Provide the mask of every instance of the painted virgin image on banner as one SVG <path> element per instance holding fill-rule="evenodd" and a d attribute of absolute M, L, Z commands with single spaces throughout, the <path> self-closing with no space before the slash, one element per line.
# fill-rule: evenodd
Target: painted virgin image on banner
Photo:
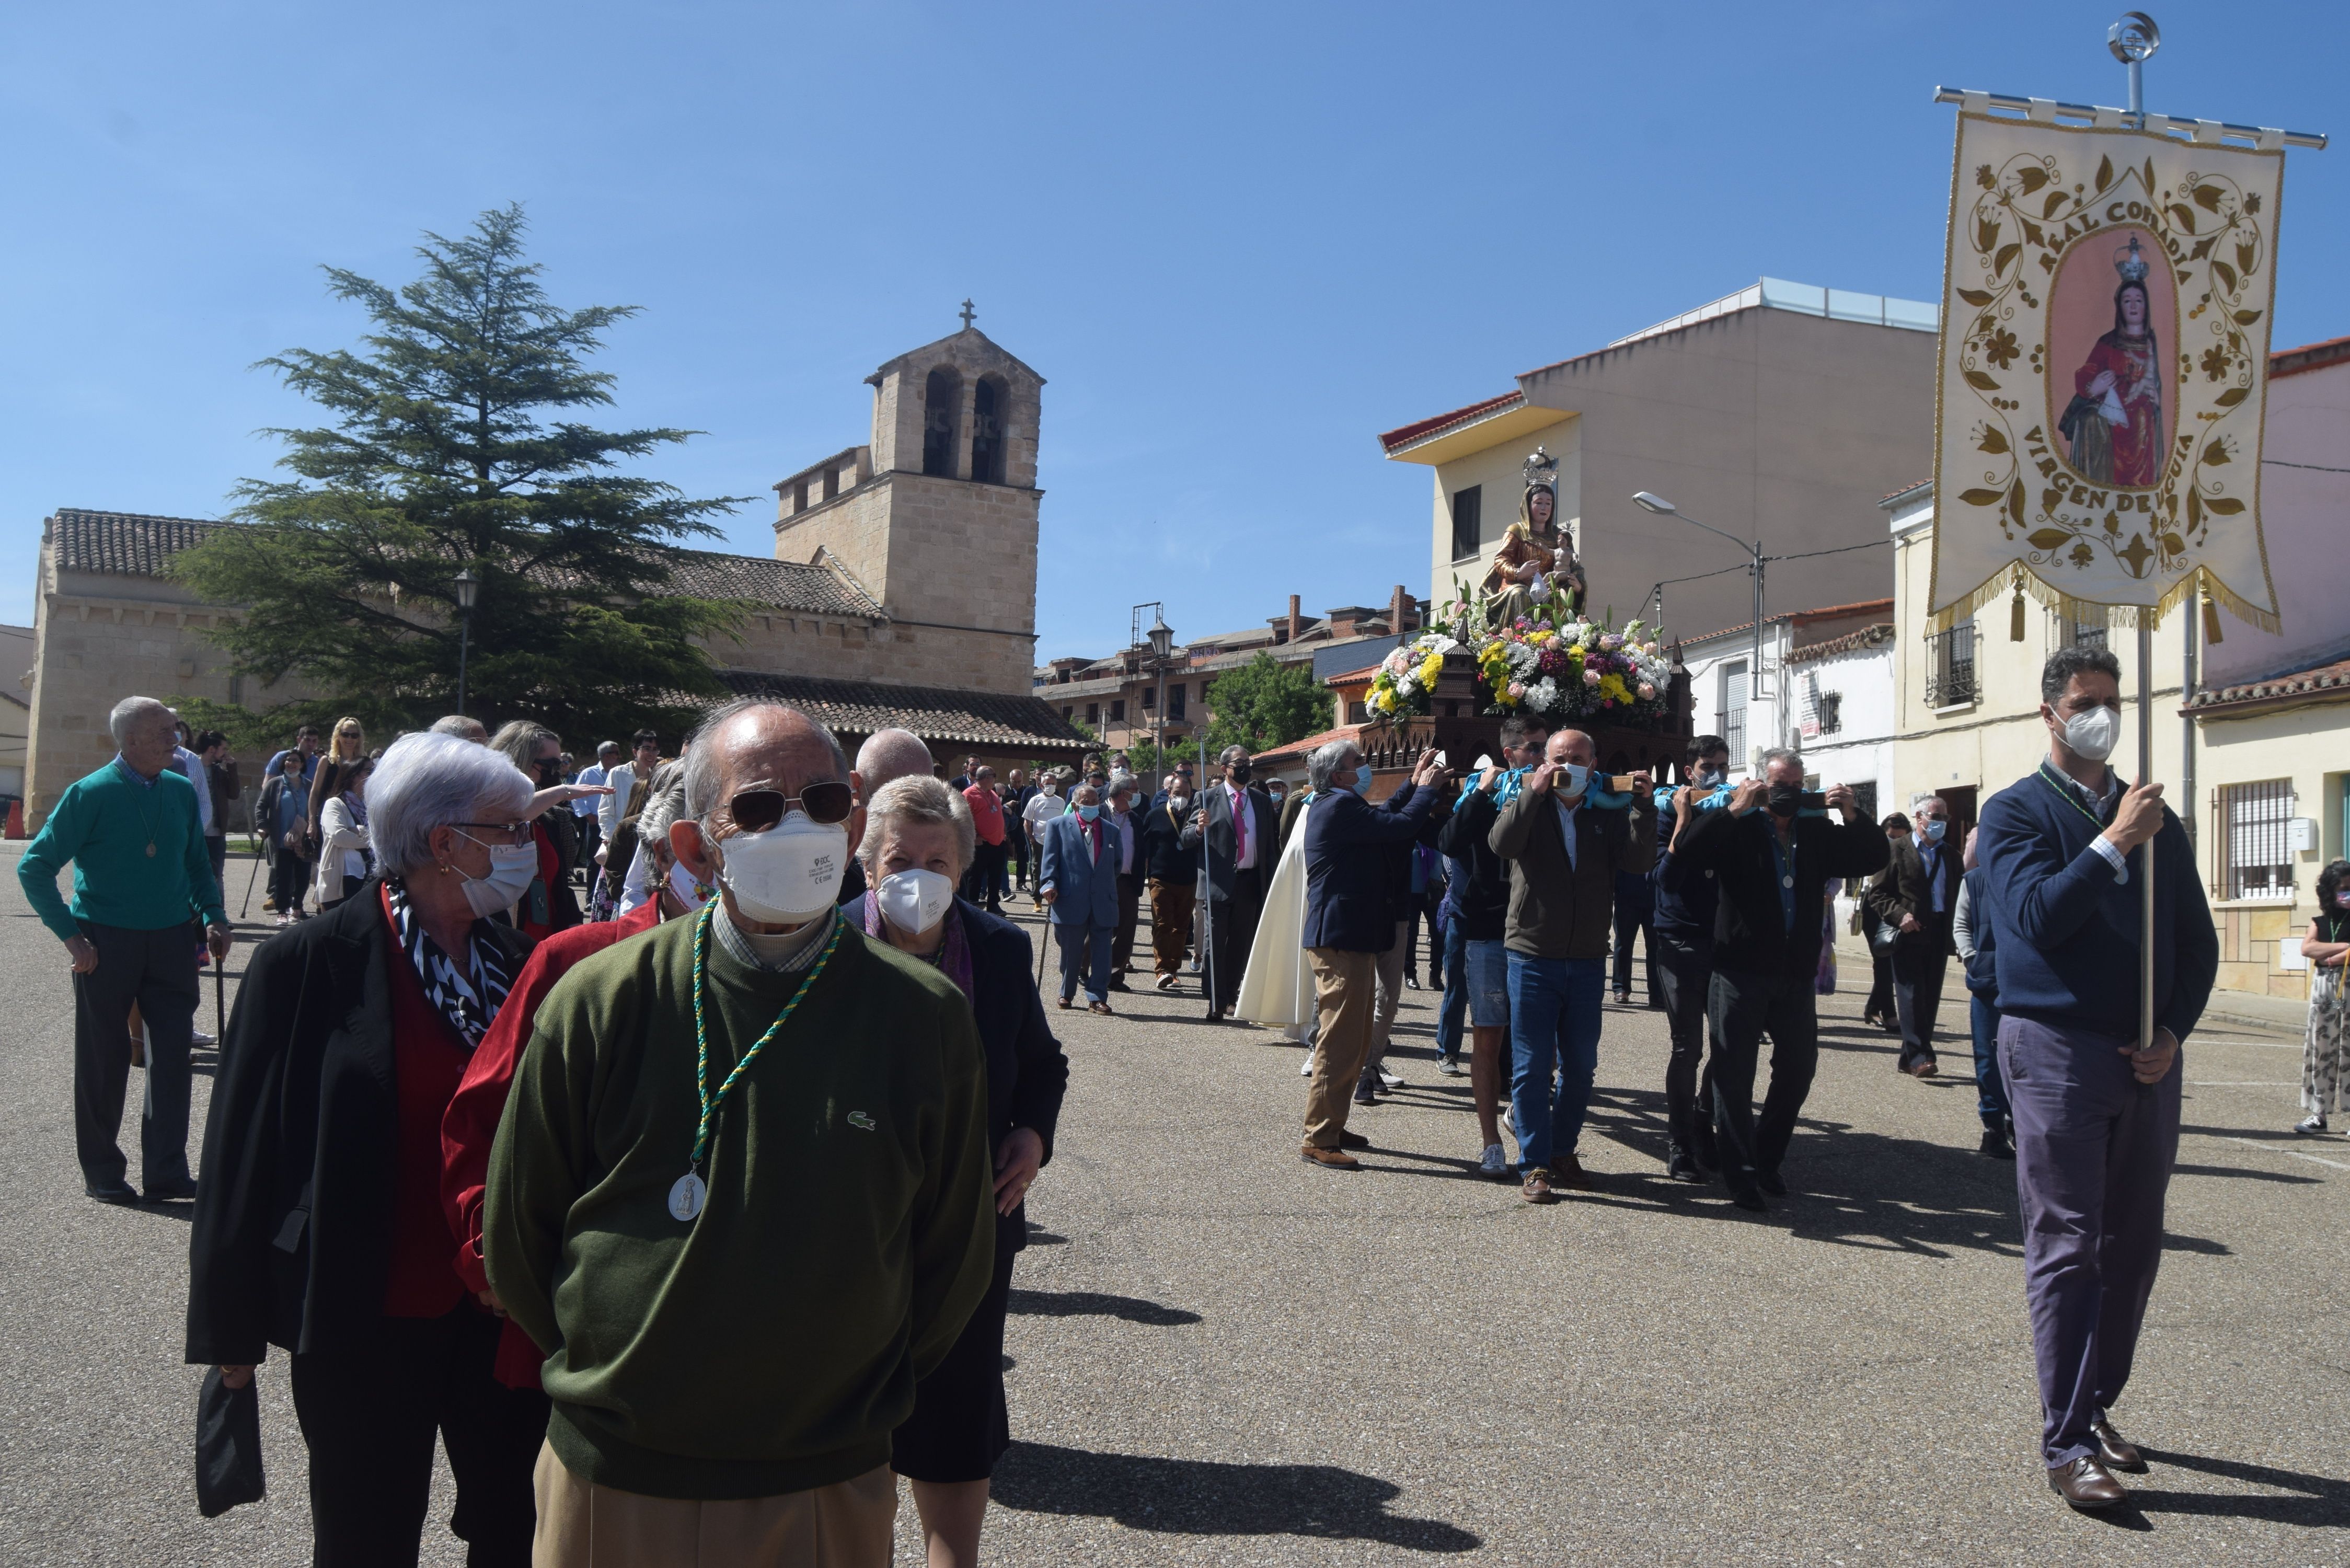
<path fill-rule="evenodd" d="M 2070 247 L 2059 261 L 2049 302 L 2049 410 L 2072 472 L 2093 483 L 2148 490 L 2159 484 L 2173 400 L 2166 389 L 2172 368 L 2163 348 L 2176 343 L 2177 288 L 2166 254 L 2143 230 L 2126 229 L 2091 234 Z"/>

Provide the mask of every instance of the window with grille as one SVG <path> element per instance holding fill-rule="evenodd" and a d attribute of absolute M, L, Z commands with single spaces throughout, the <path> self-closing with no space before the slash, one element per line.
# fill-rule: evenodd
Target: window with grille
<path fill-rule="evenodd" d="M 1858 810 L 1864 818 L 1872 822 L 1878 820 L 1877 780 L 1872 779 L 1850 784 Z"/>
<path fill-rule="evenodd" d="M 1927 639 L 1929 655 L 1925 698 L 1929 708 L 1940 708 L 1972 703 L 1980 695 L 1976 676 L 1975 626 L 1969 622 Z"/>
<path fill-rule="evenodd" d="M 1482 486 L 1470 486 L 1455 493 L 1451 498 L 1452 555 L 1456 561 L 1473 557 L 1480 554 L 1482 544 Z"/>
<path fill-rule="evenodd" d="M 1743 772 L 1751 767 L 1746 741 L 1749 696 L 1748 663 L 1742 659 L 1725 664 L 1721 677 L 1721 733 L 1727 742 L 1732 771 Z"/>
<path fill-rule="evenodd" d="M 2104 622 L 2076 622 L 2072 625 L 2072 645 L 2076 648 L 2102 650 L 2108 647 L 2107 628 Z"/>
<path fill-rule="evenodd" d="M 2232 899 L 2274 898 L 2288 900 L 2293 895 L 2290 831 L 2294 798 L 2289 779 L 2222 786 L 2212 798 L 2213 826 L 2219 851 L 2213 861 L 2217 890 L 2221 898 Z"/>
<path fill-rule="evenodd" d="M 1110 720 L 1115 722 L 1123 722 L 1126 717 L 1126 705 L 1124 700 L 1115 700 L 1110 702 Z"/>

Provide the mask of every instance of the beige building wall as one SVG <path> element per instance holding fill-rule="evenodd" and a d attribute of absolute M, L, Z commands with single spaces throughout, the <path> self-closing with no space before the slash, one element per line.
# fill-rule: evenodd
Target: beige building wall
<path fill-rule="evenodd" d="M 1767 284 L 1678 322 L 1519 377 L 1517 396 L 1383 438 L 1389 458 L 1435 466 L 1431 597 L 1442 599 L 1472 563 L 1452 561 L 1450 497 L 1468 484 L 1482 485 L 1485 542 L 1474 565 L 1480 576 L 1517 510 L 1523 461 L 1539 441 L 1562 459 L 1562 514 L 1575 528 L 1595 611 L 1644 617 L 1661 581 L 1667 633 L 1693 637 L 1752 621 L 1752 590 L 1739 547 L 1684 521 L 1641 511 L 1630 498 L 1644 489 L 1664 496 L 1690 516 L 1781 556 L 1881 541 L 1873 504 L 1931 472 L 1936 334 L 1760 302 L 1793 286 Z M 1887 593 L 1890 555 L 1880 547 L 1768 566 L 1765 614 L 1881 598 Z M 1901 303 L 1851 296 L 1891 309 Z"/>
<path fill-rule="evenodd" d="M 2193 724 L 2195 789 L 2182 814 L 2195 837 L 2198 866 L 2221 940 L 2220 986 L 2280 996 L 2306 996 L 2306 973 L 2293 947 L 2314 914 L 2314 882 L 2325 862 L 2345 855 L 2345 770 L 2350 769 L 2350 703 L 2347 692 L 2280 711 L 2201 716 Z M 1963 702 L 1929 702 L 1926 684 L 1939 669 L 1926 615 L 1934 515 L 1929 493 L 1896 511 L 1897 590 L 1895 794 L 1881 809 L 1903 808 L 1915 794 L 1972 789 L 1975 815 L 1991 794 L 2029 775 L 2047 755 L 2047 730 L 2038 715 L 2040 671 L 2048 655 L 2071 639 L 2073 630 L 2034 601 L 2026 600 L 2023 641 L 2010 640 L 2012 613 L 2006 601 L 1984 607 L 1974 618 L 1976 696 Z M 2232 787 L 2281 784 L 2292 790 L 2291 815 L 2313 825 L 2305 848 L 2290 852 L 2292 897 L 2229 898 L 2215 832 L 2214 802 Z M 2179 702 L 2188 615 L 2175 611 L 2154 631 L 2153 774 L 2175 812 L 2181 805 L 2189 731 Z M 2107 640 L 2122 669 L 2123 722 L 2113 764 L 2134 776 L 2139 743 L 2137 634 L 2116 629 Z"/>

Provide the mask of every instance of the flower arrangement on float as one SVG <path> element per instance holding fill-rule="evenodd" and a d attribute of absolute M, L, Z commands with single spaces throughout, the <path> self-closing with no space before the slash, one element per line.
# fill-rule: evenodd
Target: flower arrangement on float
<path fill-rule="evenodd" d="M 1446 653 L 1464 649 L 1474 656 L 1480 711 L 1488 716 L 1524 712 L 1556 721 L 1590 719 L 1635 723 L 1665 712 L 1671 679 L 1669 663 L 1657 632 L 1636 618 L 1617 628 L 1609 617 L 1595 621 L 1576 615 L 1555 624 L 1544 613 L 1497 627 L 1487 626 L 1483 602 L 1465 596 L 1444 605 L 1436 618 L 1440 627 L 1390 652 L 1374 678 L 1366 704 L 1376 718 L 1392 720 L 1428 712 Z"/>

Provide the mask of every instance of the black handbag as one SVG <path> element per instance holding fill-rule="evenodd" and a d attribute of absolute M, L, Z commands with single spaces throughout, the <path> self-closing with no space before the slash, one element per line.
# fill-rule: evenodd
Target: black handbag
<path fill-rule="evenodd" d="M 250 1376 L 243 1388 L 229 1389 L 218 1366 L 208 1369 L 200 1393 L 196 1433 L 195 1470 L 200 1512 L 212 1519 L 238 1505 L 260 1501 L 266 1491 L 259 1442 L 257 1385 Z"/>

